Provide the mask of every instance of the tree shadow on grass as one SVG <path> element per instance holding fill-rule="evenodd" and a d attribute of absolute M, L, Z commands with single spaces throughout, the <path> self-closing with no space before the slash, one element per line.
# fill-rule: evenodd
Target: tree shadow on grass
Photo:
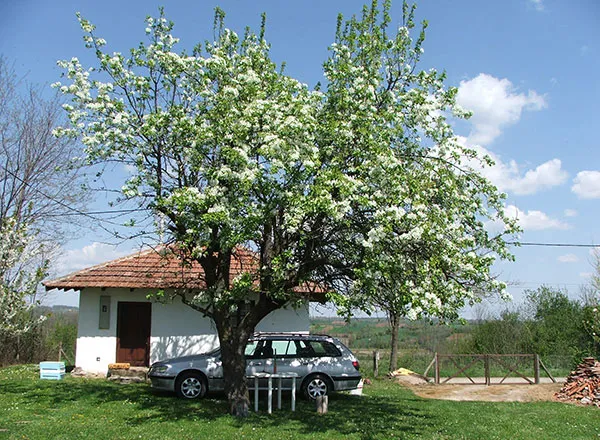
<path fill-rule="evenodd" d="M 291 412 L 289 395 L 284 397 L 281 410 L 274 410 L 271 415 L 266 412 L 266 396 L 261 394 L 260 411 L 245 419 L 233 420 L 234 425 L 240 427 L 251 426 L 260 429 L 277 429 L 283 437 L 292 438 L 296 435 L 316 434 L 325 438 L 329 435 L 353 436 L 363 439 L 386 438 L 393 434 L 399 437 L 410 436 L 417 437 L 421 434 L 430 433 L 435 416 L 428 411 L 422 400 L 407 392 L 400 393 L 353 396 L 345 394 L 334 394 L 329 397 L 329 412 L 324 415 L 317 414 L 314 403 L 298 398 L 296 412 Z M 154 391 L 146 384 L 118 384 L 101 379 L 70 378 L 60 381 L 22 380 L 0 383 L 0 394 L 34 402 L 42 408 L 60 408 L 76 406 L 97 408 L 113 402 L 127 402 L 134 405 L 138 411 L 124 419 L 127 424 L 135 426 L 150 422 L 160 423 L 187 420 L 210 421 L 226 417 L 228 405 L 224 394 L 209 394 L 206 398 L 195 401 L 188 401 L 176 398 L 173 394 Z M 255 409 L 251 394 L 251 410 Z"/>
<path fill-rule="evenodd" d="M 353 396 L 345 394 L 334 394 L 329 397 L 329 410 L 327 414 L 321 415 L 316 412 L 315 403 L 302 401 L 297 405 L 296 412 L 291 412 L 288 406 L 281 410 L 276 410 L 271 414 L 260 412 L 247 419 L 236 421 L 241 426 L 248 424 L 263 427 L 277 427 L 293 421 L 291 425 L 296 432 L 304 434 L 316 434 L 320 437 L 327 438 L 328 434 L 333 434 L 347 436 L 353 435 L 363 439 L 388 438 L 392 432 L 397 437 L 403 437 L 409 435 L 418 437 L 422 433 L 429 432 L 433 417 L 424 409 L 420 399 L 407 397 L 399 400 L 385 396 Z M 421 402 L 416 406 L 417 401 Z"/>
<path fill-rule="evenodd" d="M 128 420 L 132 424 L 138 424 L 154 417 L 161 420 L 176 420 L 182 418 L 189 418 L 192 413 L 198 418 L 209 419 L 214 419 L 224 416 L 227 406 L 225 401 L 211 398 L 197 401 L 184 401 L 169 393 L 158 392 L 151 390 L 148 384 L 120 384 L 101 379 L 70 378 L 59 381 L 53 381 L 29 380 L 4 383 L 0 383 L 0 395 L 15 395 L 20 399 L 28 401 L 35 401 L 39 407 L 60 409 L 67 406 L 78 405 L 85 407 L 98 407 L 105 403 L 120 402 L 128 402 L 136 406 L 139 410 L 152 410 L 144 412 L 145 416 Z"/>

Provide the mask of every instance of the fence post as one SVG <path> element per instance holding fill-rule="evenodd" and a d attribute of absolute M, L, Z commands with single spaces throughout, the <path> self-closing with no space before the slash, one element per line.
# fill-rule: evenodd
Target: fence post
<path fill-rule="evenodd" d="M 440 374 L 439 357 L 437 351 L 435 354 L 435 383 L 439 385 L 440 381 Z"/>
<path fill-rule="evenodd" d="M 316 403 L 317 413 L 320 414 L 326 414 L 328 411 L 328 396 L 326 395 L 324 396 L 317 396 L 316 399 Z"/>
<path fill-rule="evenodd" d="M 534 374 L 535 384 L 539 384 L 540 382 L 540 359 L 538 354 L 534 354 Z"/>
<path fill-rule="evenodd" d="M 485 382 L 488 387 L 491 383 L 490 362 L 490 358 L 489 354 L 485 354 L 484 357 L 484 366 Z"/>
<path fill-rule="evenodd" d="M 374 350 L 376 351 L 373 351 L 373 365 L 374 377 L 377 377 L 379 372 L 379 367 L 380 353 L 378 350 Z"/>

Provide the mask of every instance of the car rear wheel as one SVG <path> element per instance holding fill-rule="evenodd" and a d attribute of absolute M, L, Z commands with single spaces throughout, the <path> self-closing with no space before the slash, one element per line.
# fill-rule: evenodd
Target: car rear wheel
<path fill-rule="evenodd" d="M 322 375 L 317 374 L 307 378 L 303 385 L 303 391 L 305 396 L 310 400 L 314 400 L 318 397 L 328 395 L 331 389 L 330 384 L 328 378 Z"/>
<path fill-rule="evenodd" d="M 207 388 L 206 381 L 200 373 L 192 372 L 185 372 L 176 380 L 176 392 L 179 397 L 187 399 L 194 399 L 203 397 L 205 395 Z"/>

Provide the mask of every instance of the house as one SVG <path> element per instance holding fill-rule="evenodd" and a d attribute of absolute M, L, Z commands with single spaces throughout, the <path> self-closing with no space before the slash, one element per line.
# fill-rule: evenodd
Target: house
<path fill-rule="evenodd" d="M 173 289 L 184 287 L 192 291 L 204 289 L 203 270 L 198 263 L 185 263 L 169 246 L 162 246 L 156 249 L 149 249 L 42 283 L 47 289 L 80 290 L 78 332 L 75 364 L 86 372 L 105 373 L 111 363 L 127 362 L 134 366 L 148 366 L 157 360 L 209 351 L 219 345 L 216 329 L 211 319 L 183 304 L 179 298 L 162 302 L 151 299 L 151 295 L 164 290 L 166 298 Z M 309 329 L 308 301 L 301 307 L 276 310 L 262 320 L 256 330 L 265 331 L 308 333 Z M 231 279 L 242 273 L 256 271 L 257 259 L 253 252 L 245 249 L 238 249 L 231 258 Z M 312 285 L 312 292 L 309 287 L 298 289 L 298 293 L 311 298 L 324 297 L 322 290 Z"/>

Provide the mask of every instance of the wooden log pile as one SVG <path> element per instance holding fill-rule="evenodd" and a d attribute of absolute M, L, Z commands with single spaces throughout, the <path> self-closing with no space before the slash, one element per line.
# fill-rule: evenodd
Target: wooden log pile
<path fill-rule="evenodd" d="M 591 357 L 587 357 L 577 367 L 567 378 L 565 384 L 555 396 L 558 400 L 565 401 L 571 401 L 587 405 L 594 405 L 600 408 L 600 362 Z"/>

